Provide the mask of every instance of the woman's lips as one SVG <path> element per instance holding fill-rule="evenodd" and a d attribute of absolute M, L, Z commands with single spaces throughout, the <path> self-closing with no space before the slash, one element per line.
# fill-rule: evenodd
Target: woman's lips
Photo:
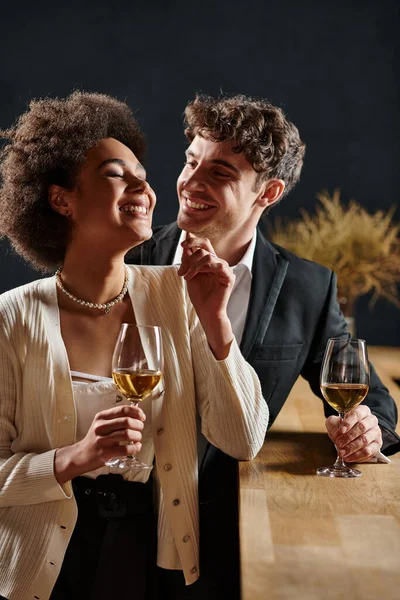
<path fill-rule="evenodd" d="M 122 206 L 119 209 L 120 212 L 129 213 L 134 213 L 147 215 L 148 211 L 146 207 L 141 205 L 130 204 L 126 204 Z"/>

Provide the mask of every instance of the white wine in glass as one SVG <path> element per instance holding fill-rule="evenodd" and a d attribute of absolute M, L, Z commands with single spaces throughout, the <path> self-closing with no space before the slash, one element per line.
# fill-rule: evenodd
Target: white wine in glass
<path fill-rule="evenodd" d="M 127 368 L 120 368 L 113 371 L 112 375 L 115 385 L 124 396 L 130 399 L 136 399 L 138 403 L 148 396 L 160 382 L 162 378 L 162 373 L 150 370 L 142 369 L 137 371 Z"/>
<path fill-rule="evenodd" d="M 142 326 L 124 323 L 121 327 L 115 348 L 112 361 L 112 377 L 117 388 L 129 401 L 132 406 L 136 406 L 153 392 L 162 379 L 163 369 L 163 354 L 161 329 L 156 326 Z M 124 468 L 128 467 L 142 469 L 151 469 L 152 467 L 137 460 L 133 455 L 120 458 L 115 458 L 106 462 L 108 466 Z"/>
<path fill-rule="evenodd" d="M 349 335 L 338 338 L 330 338 L 327 343 L 321 371 L 320 385 L 323 397 L 339 414 L 341 422 L 344 418 L 346 413 L 360 404 L 367 395 L 369 388 L 369 366 L 366 343 L 363 339 L 352 339 Z M 321 476 L 347 478 L 362 476 L 358 469 L 351 468 L 338 456 L 333 466 L 319 468 L 316 473 Z"/>

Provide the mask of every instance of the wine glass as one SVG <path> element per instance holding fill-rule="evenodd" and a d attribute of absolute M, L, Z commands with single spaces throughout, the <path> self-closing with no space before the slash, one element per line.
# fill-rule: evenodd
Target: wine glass
<path fill-rule="evenodd" d="M 156 326 L 144 326 L 133 324 L 123 323 L 116 343 L 112 360 L 112 377 L 117 388 L 129 401 L 131 406 L 138 406 L 140 402 L 150 395 L 162 379 L 163 367 L 163 354 L 161 328 Z M 113 458 L 106 462 L 107 466 L 124 468 L 128 467 L 140 469 L 151 469 L 152 467 L 137 460 L 133 454 L 122 458 Z"/>
<path fill-rule="evenodd" d="M 366 342 L 360 339 L 353 339 L 348 335 L 344 337 L 332 338 L 328 340 L 321 369 L 320 384 L 323 397 L 339 414 L 341 423 L 347 412 L 356 407 L 363 401 L 368 392 L 369 386 L 369 364 L 368 360 Z M 319 468 L 316 473 L 321 476 L 349 478 L 361 476 L 361 472 L 346 465 L 342 458 L 338 456 L 333 466 Z"/>

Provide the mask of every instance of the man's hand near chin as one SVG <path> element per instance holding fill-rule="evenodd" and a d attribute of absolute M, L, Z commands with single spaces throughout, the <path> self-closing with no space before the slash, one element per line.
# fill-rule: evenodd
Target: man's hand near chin
<path fill-rule="evenodd" d="M 345 420 L 341 421 L 339 416 L 332 416 L 327 418 L 325 423 L 329 436 L 335 445 L 340 457 L 347 462 L 366 462 L 375 456 L 379 451 L 383 443 L 381 430 L 378 424 L 378 420 L 376 416 L 372 414 L 369 407 L 364 405 L 361 405 L 345 414 Z"/>

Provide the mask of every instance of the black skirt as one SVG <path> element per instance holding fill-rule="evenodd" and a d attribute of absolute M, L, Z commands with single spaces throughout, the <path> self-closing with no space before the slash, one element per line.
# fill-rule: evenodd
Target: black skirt
<path fill-rule="evenodd" d="M 73 488 L 78 507 L 78 519 L 65 555 L 62 568 L 49 600 L 111 600 L 115 598 L 122 600 L 153 600 L 156 596 L 156 519 L 153 508 L 152 480 L 145 484 L 124 481 L 121 475 L 102 475 L 94 479 L 79 477 L 73 480 Z"/>

